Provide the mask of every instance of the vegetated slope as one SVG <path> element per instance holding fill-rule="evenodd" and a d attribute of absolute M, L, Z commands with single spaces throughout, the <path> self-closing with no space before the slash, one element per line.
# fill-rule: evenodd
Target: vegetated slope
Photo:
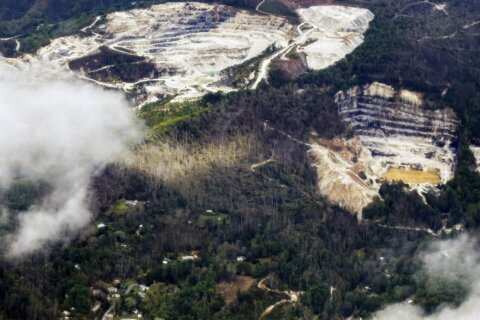
<path fill-rule="evenodd" d="M 0 271 L 0 310 L 6 319 L 57 318 L 64 309 L 77 317 L 98 317 L 111 306 L 108 297 L 120 296 L 115 311 L 127 317 L 138 311 L 146 318 L 162 317 L 167 319 L 200 318 L 257 319 L 266 307 L 281 299 L 252 287 L 227 307 L 215 289 L 215 283 L 227 282 L 239 275 L 247 275 L 259 280 L 273 273 L 271 288 L 306 291 L 299 304 L 278 308 L 270 317 L 275 319 L 314 318 L 317 314 L 326 319 L 368 316 L 387 302 L 414 298 L 415 302 L 432 310 L 441 303 L 462 300 L 464 287 L 441 281 L 432 289 L 417 271 L 419 266 L 412 257 L 419 244 L 432 237 L 427 228 L 442 230 L 442 219 L 449 227 L 460 221 L 471 231 L 480 225 L 478 210 L 480 187 L 478 175 L 469 170 L 469 154 L 461 147 L 456 178 L 442 189 L 438 196 L 426 194 L 426 202 L 416 193 L 406 192 L 403 184 L 383 185 L 379 191 L 383 201 L 378 199 L 363 212 L 370 223 L 359 224 L 353 216 L 315 195 L 316 175 L 307 158 L 309 132 L 313 130 L 328 139 L 346 133 L 333 98 L 338 90 L 378 80 L 393 86 L 424 92 L 435 104 L 454 107 L 462 121 L 462 141 L 474 135 L 477 81 L 475 56 L 478 46 L 456 47 L 477 41 L 470 31 L 461 33 L 462 39 L 434 40 L 445 52 L 437 54 L 433 47 L 416 41 L 414 36 L 455 23 L 462 25 L 479 13 L 473 2 L 450 1 L 449 16 L 444 16 L 425 3 L 407 10 L 411 20 L 393 19 L 409 1 L 377 1 L 365 1 L 376 17 L 362 47 L 329 70 L 307 76 L 296 83 L 281 84 L 278 88 L 262 86 L 257 90 L 231 94 L 226 97 L 208 95 L 200 107 L 206 113 L 194 113 L 192 109 L 176 110 L 169 114 L 166 105 L 157 104 L 151 107 L 151 116 L 161 114 L 151 125 L 161 129 L 157 139 L 181 146 L 176 167 L 186 163 L 185 173 L 196 158 L 204 159 L 199 173 L 192 172 L 190 178 L 169 183 L 144 171 L 118 166 L 110 167 L 95 182 L 97 224 L 69 247 L 54 247 L 48 257 L 37 256 L 14 265 L 2 260 Z M 240 135 L 255 142 L 253 148 L 228 163 L 213 161 L 222 150 L 237 152 L 245 147 L 232 147 L 227 143 Z M 148 293 L 137 289 L 128 290 L 132 280 L 149 287 Z M 183 261 L 194 250 L 201 259 Z M 210 151 L 215 145 L 230 146 L 219 150 Z M 162 167 L 161 156 L 157 155 L 158 168 Z M 449 82 L 451 86 L 442 98 L 442 93 Z M 239 256 L 247 258 L 243 263 L 236 260 Z M 471 62 L 472 70 L 462 67 Z M 140 201 L 128 204 L 123 199 Z M 210 219 L 216 213 L 221 220 Z M 98 301 L 100 308 L 91 311 Z M 208 155 L 201 154 L 203 145 Z"/>
<path fill-rule="evenodd" d="M 56 21 L 67 19 L 79 15 L 85 15 L 95 13 L 99 11 L 103 12 L 129 8 L 136 6 L 150 5 L 162 1 L 148 0 L 144 0 L 136 1 L 133 5 L 131 1 L 119 0 L 105 0 L 101 1 L 87 0 L 72 1 L 66 0 L 18 0 L 20 1 L 5 0 L 0 10 L 0 18 L 5 21 L 11 20 L 15 20 L 23 18 L 42 17 Z M 241 1 L 226 1 L 225 4 L 241 7 L 253 7 L 255 2 Z M 221 0 L 219 3 L 223 3 Z"/>

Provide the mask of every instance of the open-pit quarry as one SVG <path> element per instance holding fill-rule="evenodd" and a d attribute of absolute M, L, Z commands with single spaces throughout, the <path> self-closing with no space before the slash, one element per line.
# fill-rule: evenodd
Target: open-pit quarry
<path fill-rule="evenodd" d="M 472 152 L 474 156 L 476 164 L 476 171 L 480 171 L 480 146 L 476 145 L 470 145 L 470 149 Z"/>
<path fill-rule="evenodd" d="M 255 88 L 261 81 L 266 80 L 271 61 L 294 47 L 305 54 L 309 69 L 319 69 L 328 67 L 352 51 L 363 42 L 363 35 L 373 17 L 372 13 L 365 9 L 340 6 L 316 6 L 296 10 L 302 22 L 297 27 L 283 17 L 241 10 L 223 5 L 214 5 L 192 2 L 178 2 L 155 5 L 148 8 L 111 13 L 104 17 L 99 17 L 75 35 L 55 39 L 47 46 L 40 49 L 33 58 L 53 61 L 75 72 L 79 77 L 105 87 L 120 89 L 126 92 L 136 105 L 167 98 L 176 100 L 195 99 L 208 92 L 229 91 L 241 88 Z M 242 74 L 242 81 L 228 81 L 232 73 Z"/>
<path fill-rule="evenodd" d="M 452 178 L 456 159 L 455 141 L 458 122 L 454 112 L 450 108 L 434 109 L 425 108 L 422 94 L 404 89 L 397 90 L 385 84 L 373 83 L 362 86 L 356 86 L 345 91 L 338 92 L 335 98 L 340 116 L 353 132 L 354 137 L 350 139 L 321 140 L 312 135 L 312 147 L 309 152 L 318 171 L 320 192 L 335 202 L 353 212 L 361 213 L 362 209 L 377 195 L 380 184 L 385 181 L 401 181 L 420 191 L 427 186 L 435 186 Z"/>

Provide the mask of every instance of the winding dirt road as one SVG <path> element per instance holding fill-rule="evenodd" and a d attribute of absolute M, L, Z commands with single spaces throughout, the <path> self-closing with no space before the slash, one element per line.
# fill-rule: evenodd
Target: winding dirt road
<path fill-rule="evenodd" d="M 257 77 L 255 81 L 251 87 L 254 91 L 258 86 L 262 80 L 267 80 L 270 65 L 273 60 L 281 55 L 283 56 L 296 46 L 304 44 L 307 40 L 312 32 L 320 28 L 316 25 L 310 22 L 303 22 L 297 26 L 298 37 L 294 39 L 288 46 L 281 49 L 277 51 L 273 54 L 262 61 L 259 68 Z M 257 5 L 256 10 L 257 11 L 264 14 L 272 14 L 261 11 L 259 7 L 266 1 L 264 0 Z M 306 24 L 309 24 L 312 28 L 304 32 L 301 27 Z"/>
<path fill-rule="evenodd" d="M 257 285 L 259 289 L 270 292 L 276 294 L 285 295 L 289 298 L 282 299 L 275 303 L 269 306 L 264 310 L 260 316 L 260 320 L 269 314 L 273 311 L 273 310 L 282 305 L 287 304 L 294 304 L 298 303 L 299 299 L 304 292 L 302 291 L 294 291 L 290 290 L 282 291 L 275 289 L 270 288 L 265 285 L 265 281 L 269 279 L 270 275 L 261 280 Z"/>

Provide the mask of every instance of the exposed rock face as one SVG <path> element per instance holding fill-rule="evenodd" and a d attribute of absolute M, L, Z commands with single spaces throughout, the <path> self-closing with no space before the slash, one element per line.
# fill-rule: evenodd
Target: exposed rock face
<path fill-rule="evenodd" d="M 455 160 L 455 150 L 453 143 L 455 139 L 458 122 L 452 109 L 447 108 L 440 110 L 427 110 L 422 107 L 422 98 L 421 94 L 405 90 L 396 91 L 384 85 L 374 83 L 363 87 L 355 87 L 345 92 L 339 92 L 336 97 L 340 115 L 344 121 L 350 125 L 366 149 L 370 151 L 374 160 L 373 169 L 380 177 L 391 167 L 438 171 L 441 182 L 445 182 L 452 177 Z"/>
<path fill-rule="evenodd" d="M 156 5 L 146 9 L 138 9 L 122 12 L 115 12 L 108 15 L 105 23 L 94 26 L 82 34 L 56 39 L 50 45 L 39 50 L 38 56 L 48 60 L 54 60 L 65 65 L 72 61 L 91 61 L 86 56 L 98 54 L 100 48 L 107 48 L 111 51 L 143 58 L 157 67 L 147 75 L 139 73 L 142 77 L 133 81 L 114 81 L 98 76 L 99 72 L 105 74 L 107 70 L 115 68 L 116 61 L 105 63 L 93 70 L 84 67 L 82 76 L 87 79 L 91 79 L 102 85 L 113 86 L 126 91 L 137 92 L 144 91 L 144 95 L 150 100 L 167 95 L 176 95 L 183 98 L 192 98 L 200 96 L 206 92 L 220 90 L 228 91 L 232 88 L 219 87 L 216 83 L 220 78 L 220 71 L 249 60 L 259 55 L 272 45 L 284 48 L 295 32 L 294 27 L 284 19 L 276 16 L 264 16 L 222 5 L 212 5 L 201 3 L 189 3 L 181 2 Z M 77 70 L 81 67 L 76 62 Z"/>
<path fill-rule="evenodd" d="M 390 86 L 378 82 L 337 93 L 336 100 L 340 116 L 353 130 L 355 137 L 351 140 L 317 141 L 311 152 L 315 164 L 319 169 L 319 188 L 321 192 L 335 202 L 357 213 L 370 201 L 377 192 L 382 180 L 400 180 L 419 190 L 427 186 L 446 182 L 452 178 L 456 157 L 454 144 L 458 122 L 453 111 L 448 108 L 440 110 L 428 110 L 424 108 L 421 94 L 406 90 L 396 90 Z M 337 150 L 352 150 L 352 144 L 356 145 L 356 151 L 342 154 Z M 339 178 L 342 174 L 354 177 L 350 180 Z M 333 162 L 331 154 L 337 154 L 334 158 L 344 160 Z M 328 178 L 329 174 L 335 174 L 338 179 Z"/>

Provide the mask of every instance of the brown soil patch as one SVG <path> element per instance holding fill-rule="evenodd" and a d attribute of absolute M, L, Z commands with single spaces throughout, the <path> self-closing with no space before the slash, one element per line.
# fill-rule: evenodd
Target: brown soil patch
<path fill-rule="evenodd" d="M 293 79 L 298 77 L 306 73 L 307 73 L 308 69 L 307 67 L 306 60 L 303 54 L 302 54 L 300 55 L 299 55 L 295 58 L 291 58 L 287 60 L 280 59 L 276 59 L 275 64 L 280 68 L 287 74 L 290 79 Z"/>
<path fill-rule="evenodd" d="M 245 292 L 257 281 L 253 278 L 248 276 L 237 276 L 235 280 L 228 282 L 223 282 L 219 283 L 216 287 L 217 291 L 224 299 L 227 305 L 235 301 L 238 292 Z"/>

